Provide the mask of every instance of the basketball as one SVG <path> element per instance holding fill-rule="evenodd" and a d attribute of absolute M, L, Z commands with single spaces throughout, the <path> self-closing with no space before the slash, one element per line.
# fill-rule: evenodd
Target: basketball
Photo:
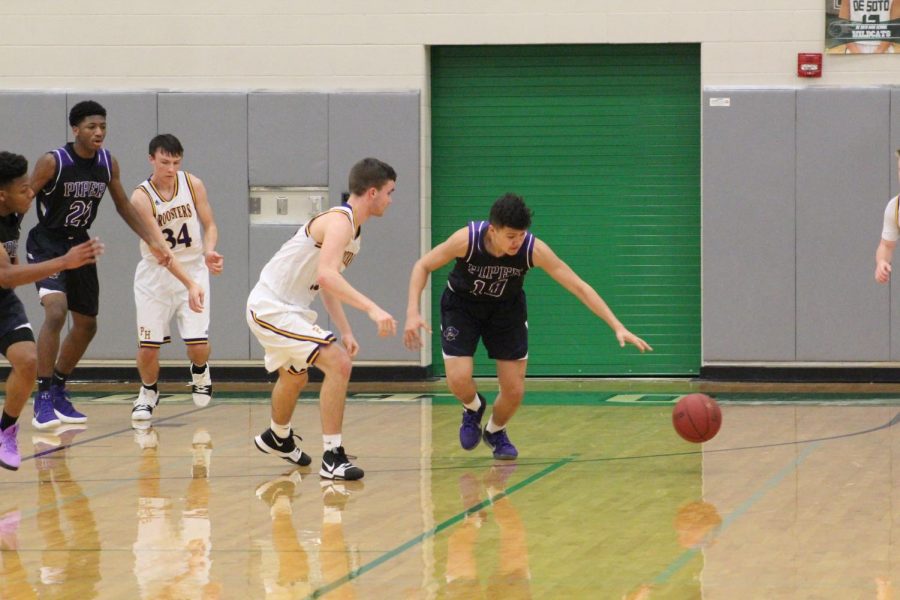
<path fill-rule="evenodd" d="M 672 417 L 673 425 L 677 433 L 684 439 L 690 442 L 699 443 L 712 439 L 719 431 L 722 421 L 721 411 L 717 403 L 710 397 L 701 393 L 694 393 L 685 396 L 678 401 L 673 410 Z"/>

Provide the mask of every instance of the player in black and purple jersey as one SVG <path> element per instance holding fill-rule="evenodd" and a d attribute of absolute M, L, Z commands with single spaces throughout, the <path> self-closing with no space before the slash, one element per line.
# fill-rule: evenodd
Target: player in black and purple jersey
<path fill-rule="evenodd" d="M 73 247 L 63 256 L 36 265 L 20 265 L 18 260 L 19 234 L 23 214 L 29 209 L 34 196 L 29 184 L 27 160 L 23 156 L 7 152 L 0 152 L 0 351 L 9 361 L 11 368 L 5 387 L 5 399 L 0 417 L 0 467 L 12 470 L 18 469 L 21 461 L 17 444 L 18 418 L 33 388 L 36 372 L 36 352 L 33 333 L 23 306 L 13 290 L 16 286 L 34 282 L 53 273 L 94 263 L 103 250 L 102 244 L 95 239 Z"/>
<path fill-rule="evenodd" d="M 36 196 L 39 223 L 29 232 L 26 246 L 29 263 L 40 263 L 63 255 L 72 247 L 89 239 L 88 230 L 96 217 L 99 203 L 108 188 L 119 215 L 149 246 L 161 264 L 168 265 L 173 256 L 157 230 L 148 229 L 132 206 L 120 181 L 118 161 L 103 146 L 106 134 L 106 110 L 97 102 L 89 100 L 75 104 L 68 115 L 75 141 L 43 155 L 36 163 L 30 186 Z M 64 423 L 84 423 L 87 417 L 72 406 L 65 384 L 96 332 L 99 296 L 99 287 L 96 265 L 88 264 L 78 269 L 52 274 L 36 283 L 45 311 L 45 319 L 37 340 L 38 361 L 37 365 L 38 389 L 35 400 L 33 425 L 40 429 L 48 429 Z M 60 345 L 60 334 L 68 313 L 72 315 L 72 327 Z"/>
<path fill-rule="evenodd" d="M 491 208 L 489 221 L 476 221 L 457 231 L 417 261 L 411 275 L 404 338 L 407 347 L 414 350 L 421 348 L 420 329 L 430 330 L 420 313 L 420 298 L 430 273 L 455 259 L 456 263 L 448 278 L 448 285 L 441 298 L 441 342 L 447 380 L 451 391 L 465 407 L 460 432 L 460 445 L 467 450 L 474 449 L 482 438 L 491 447 L 495 458 L 513 460 L 519 453 L 507 436 L 506 426 L 522 402 L 528 354 L 527 308 L 523 284 L 526 273 L 531 267 L 540 267 L 605 322 L 614 331 L 621 347 L 629 342 L 642 351 L 653 350 L 645 341 L 628 331 L 594 289 L 584 281 L 543 242 L 528 232 L 532 215 L 521 197 L 514 194 L 506 194 L 498 199 Z M 499 389 L 488 423 L 482 431 L 481 422 L 487 402 L 477 390 L 473 376 L 473 358 L 479 339 L 483 339 L 489 358 L 496 361 Z"/>

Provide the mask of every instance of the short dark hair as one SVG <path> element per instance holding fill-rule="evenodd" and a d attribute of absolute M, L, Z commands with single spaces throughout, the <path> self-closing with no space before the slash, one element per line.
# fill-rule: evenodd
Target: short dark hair
<path fill-rule="evenodd" d="M 28 164 L 27 160 L 24 156 L 4 151 L 0 151 L 0 187 L 5 187 L 13 181 L 27 174 L 28 168 Z"/>
<path fill-rule="evenodd" d="M 90 116 L 98 115 L 105 118 L 107 115 L 106 109 L 96 101 L 90 100 L 86 100 L 75 104 L 71 109 L 69 115 L 69 122 L 72 127 L 78 126 L 84 119 Z"/>
<path fill-rule="evenodd" d="M 149 155 L 154 156 L 159 149 L 164 153 L 172 156 L 183 156 L 184 152 L 183 146 L 176 136 L 172 134 L 160 134 L 151 139 L 149 146 Z"/>
<path fill-rule="evenodd" d="M 496 227 L 507 227 L 518 230 L 527 230 L 531 226 L 532 220 L 532 211 L 525 205 L 524 200 L 521 196 L 511 193 L 506 193 L 495 201 L 490 211 L 490 224 Z"/>
<path fill-rule="evenodd" d="M 367 189 L 374 187 L 379 189 L 388 181 L 396 181 L 397 177 L 395 170 L 388 164 L 375 158 L 370 157 L 361 160 L 354 165 L 351 170 L 349 176 L 349 190 L 355 195 L 363 195 Z"/>

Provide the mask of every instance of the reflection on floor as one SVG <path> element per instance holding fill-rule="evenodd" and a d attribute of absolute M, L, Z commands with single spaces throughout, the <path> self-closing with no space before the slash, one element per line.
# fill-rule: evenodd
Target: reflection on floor
<path fill-rule="evenodd" d="M 397 391 L 360 392 L 352 397 L 346 412 L 344 443 L 367 473 L 363 482 L 322 481 L 315 467 L 289 469 L 285 462 L 258 452 L 250 440 L 269 419 L 265 394 L 227 391 L 206 409 L 195 408 L 187 394 L 165 394 L 152 422 L 142 429 L 131 429 L 129 394 L 82 392 L 77 401 L 90 415 L 89 424 L 43 432 L 21 431 L 22 469 L 0 474 L 0 598 L 606 598 L 635 600 L 657 598 L 891 598 L 900 573 L 895 496 L 900 485 L 897 401 L 882 393 L 722 392 L 723 426 L 716 439 L 699 446 L 682 441 L 671 428 L 671 407 L 681 394 L 655 387 L 644 390 L 533 392 L 509 429 L 521 453 L 517 461 L 494 461 L 484 444 L 467 453 L 456 441 L 461 409 L 449 396 Z M 307 394 L 299 403 L 293 424 L 315 466 L 322 452 L 316 397 Z"/>

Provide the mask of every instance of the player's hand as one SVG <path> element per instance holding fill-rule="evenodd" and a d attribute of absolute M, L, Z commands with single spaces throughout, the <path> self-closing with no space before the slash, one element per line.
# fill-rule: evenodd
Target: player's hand
<path fill-rule="evenodd" d="M 375 323 L 380 337 L 392 336 L 396 335 L 397 321 L 388 313 L 379 307 L 375 305 L 367 314 Z"/>
<path fill-rule="evenodd" d="M 96 237 L 72 247 L 64 256 L 66 264 L 66 269 L 74 269 L 87 264 L 92 264 L 97 262 L 97 258 L 104 252 L 106 246 Z"/>
<path fill-rule="evenodd" d="M 204 307 L 205 295 L 204 289 L 195 283 L 188 288 L 189 302 L 189 308 L 194 312 L 199 313 L 203 312 Z"/>
<path fill-rule="evenodd" d="M 617 331 L 616 334 L 620 347 L 624 347 L 626 343 L 630 343 L 639 349 L 642 353 L 645 351 L 653 351 L 652 347 L 642 339 L 624 328 Z"/>
<path fill-rule="evenodd" d="M 891 265 L 888 261 L 880 260 L 876 262 L 875 276 L 875 280 L 880 283 L 886 283 L 890 280 L 891 270 Z"/>
<path fill-rule="evenodd" d="M 219 253 L 213 250 L 204 253 L 204 258 L 210 273 L 214 275 L 218 275 L 222 273 L 223 269 L 224 257 Z"/>
<path fill-rule="evenodd" d="M 157 260 L 159 265 L 168 268 L 174 259 L 174 255 L 168 246 L 155 241 L 153 243 L 148 245 L 151 252 Z"/>
<path fill-rule="evenodd" d="M 427 333 L 431 334 L 431 329 L 427 323 L 421 318 L 421 315 L 409 316 L 404 327 L 404 345 L 410 350 L 419 350 L 422 346 L 422 341 L 419 330 L 424 329 Z"/>
<path fill-rule="evenodd" d="M 359 345 L 357 341 L 352 333 L 348 333 L 341 336 L 341 342 L 347 351 L 351 358 L 355 357 L 359 350 Z"/>

